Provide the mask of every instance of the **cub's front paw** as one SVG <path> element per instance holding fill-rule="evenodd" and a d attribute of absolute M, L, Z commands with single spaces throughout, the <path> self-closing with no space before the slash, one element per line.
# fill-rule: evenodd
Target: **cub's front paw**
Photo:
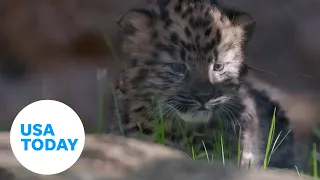
<path fill-rule="evenodd" d="M 243 152 L 242 155 L 241 159 L 240 164 L 241 167 L 246 168 L 257 167 L 259 165 L 258 160 L 255 155 L 251 152 Z"/>

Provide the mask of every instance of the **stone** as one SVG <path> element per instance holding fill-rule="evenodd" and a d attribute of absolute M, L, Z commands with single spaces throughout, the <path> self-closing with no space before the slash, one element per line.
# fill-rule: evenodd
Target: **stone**
<path fill-rule="evenodd" d="M 293 172 L 269 170 L 262 172 L 256 169 L 248 170 L 241 169 L 231 164 L 225 165 L 218 163 L 209 164 L 207 161 L 196 161 L 190 160 L 186 154 L 178 150 L 173 149 L 160 145 L 135 139 L 126 138 L 110 134 L 106 135 L 102 135 L 94 134 L 86 136 L 86 141 L 84 150 L 79 160 L 69 169 L 57 175 L 48 176 L 38 175 L 29 171 L 20 165 L 14 156 L 10 148 L 9 133 L 5 132 L 0 133 L 0 179 L 3 180 L 183 180 L 219 180 L 252 180 L 256 179 L 263 180 L 299 180 L 298 174 Z"/>

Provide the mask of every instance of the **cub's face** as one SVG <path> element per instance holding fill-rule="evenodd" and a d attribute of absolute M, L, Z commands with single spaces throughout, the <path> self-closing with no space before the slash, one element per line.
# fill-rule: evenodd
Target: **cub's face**
<path fill-rule="evenodd" d="M 141 100 L 145 103 L 136 102 L 131 104 L 131 111 L 147 109 L 151 106 L 143 101 L 154 95 L 158 106 L 166 116 L 177 116 L 186 121 L 196 122 L 209 120 L 214 115 L 219 116 L 237 108 L 238 101 L 236 97 L 238 91 L 240 78 L 244 69 L 244 47 L 251 34 L 254 23 L 249 15 L 222 9 L 205 1 L 181 0 L 159 1 L 143 9 L 130 11 L 122 17 L 119 22 L 124 34 L 124 51 L 128 58 L 127 81 L 131 100 Z M 152 109 L 149 113 L 156 111 Z"/>

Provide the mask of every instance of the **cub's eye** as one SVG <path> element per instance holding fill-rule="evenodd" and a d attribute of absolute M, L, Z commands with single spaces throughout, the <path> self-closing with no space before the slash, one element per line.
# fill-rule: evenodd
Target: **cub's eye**
<path fill-rule="evenodd" d="M 175 72 L 181 74 L 185 74 L 187 72 L 187 68 L 185 64 L 175 63 L 171 64 L 170 65 L 171 69 Z"/>
<path fill-rule="evenodd" d="M 213 70 L 216 71 L 220 71 L 224 69 L 224 65 L 220 63 L 215 63 L 213 66 Z"/>

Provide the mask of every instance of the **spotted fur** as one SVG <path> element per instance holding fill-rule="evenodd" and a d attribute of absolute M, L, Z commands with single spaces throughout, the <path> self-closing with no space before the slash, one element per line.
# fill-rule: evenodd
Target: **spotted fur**
<path fill-rule="evenodd" d="M 146 128 L 151 124 L 158 110 L 162 110 L 163 119 L 169 124 L 175 121 L 182 120 L 186 122 L 199 124 L 204 127 L 206 132 L 211 132 L 209 128 L 214 127 L 218 119 L 222 119 L 225 125 L 235 129 L 240 125 L 242 130 L 241 142 L 243 146 L 243 150 L 241 164 L 245 166 L 252 165 L 262 165 L 263 158 L 274 107 L 277 107 L 277 124 L 275 134 L 282 132 L 280 139 L 284 136 L 289 129 L 289 123 L 279 105 L 270 101 L 266 95 L 253 89 L 250 84 L 246 83 L 243 79 L 246 72 L 245 59 L 245 47 L 253 32 L 255 22 L 248 14 L 239 12 L 224 8 L 215 3 L 205 0 L 160 0 L 149 3 L 146 7 L 131 10 L 122 16 L 118 22 L 121 28 L 124 39 L 123 45 L 124 59 L 124 70 L 122 78 L 121 95 L 118 96 L 122 118 L 127 127 L 134 127 L 138 123 Z M 281 158 L 293 156 L 292 147 L 292 133 L 289 133 L 278 151 L 270 161 L 272 167 L 293 168 L 294 163 L 290 160 L 283 162 Z M 173 130 L 170 125 L 165 129 L 169 132 Z"/>

